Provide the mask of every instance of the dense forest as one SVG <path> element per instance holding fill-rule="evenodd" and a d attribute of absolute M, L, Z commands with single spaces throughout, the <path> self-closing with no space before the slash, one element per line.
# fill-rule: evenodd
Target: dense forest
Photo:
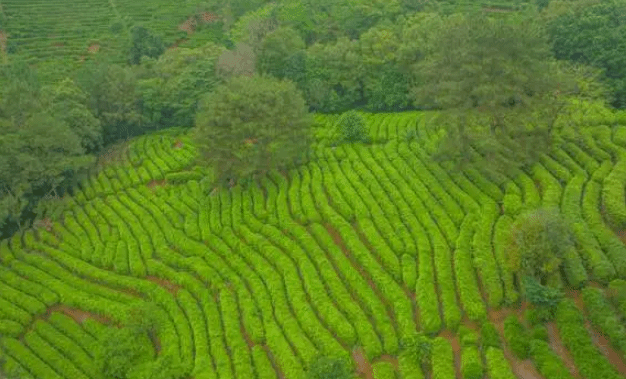
<path fill-rule="evenodd" d="M 515 379 L 625 379 L 626 375 L 626 0 L 429 0 L 305 0 L 151 1 L 97 0 L 34 2 L 0 0 L 0 374 L 12 378 L 167 379 L 212 378 L 349 379 Z"/>

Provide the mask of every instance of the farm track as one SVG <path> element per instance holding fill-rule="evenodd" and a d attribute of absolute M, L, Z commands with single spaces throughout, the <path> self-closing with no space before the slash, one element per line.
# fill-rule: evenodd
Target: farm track
<path fill-rule="evenodd" d="M 504 334 L 504 318 L 513 313 L 527 326 L 523 316 L 528 304 L 513 300 L 520 284 L 504 267 L 497 232 L 501 219 L 513 218 L 519 213 L 501 205 L 515 190 L 472 171 L 452 174 L 423 155 L 419 143 L 406 144 L 401 137 L 418 125 L 417 112 L 368 117 L 370 130 L 378 144 L 327 149 L 307 165 L 290 172 L 273 172 L 254 189 L 217 190 L 207 197 L 196 180 L 179 181 L 175 173 L 185 172 L 197 179 L 189 168 L 196 150 L 183 132 L 141 137 L 112 153 L 75 196 L 61 200 L 65 208 L 62 217 L 0 244 L 0 344 L 8 369 L 22 367 L 36 375 L 47 370 L 67 378 L 93 364 L 64 345 L 54 346 L 56 353 L 38 337 L 56 333 L 44 325 L 51 324 L 70 341 L 83 345 L 107 327 L 122 325 L 124 312 L 150 299 L 156 306 L 161 332 L 151 340 L 158 351 L 175 349 L 189 372 L 198 375 L 204 370 L 214 376 L 303 378 L 308 365 L 319 353 L 348 358 L 359 378 L 373 378 L 376 367 L 391 367 L 400 374 L 408 370 L 398 357 L 402 339 L 419 330 L 442 338 L 450 346 L 451 357 L 438 357 L 457 378 L 462 378 L 463 346 L 455 328 L 460 323 L 479 333 L 480 310 L 494 325 L 504 344 L 501 351 L 511 372 L 518 378 L 543 378 L 535 361 L 515 358 Z M 594 155 L 626 153 L 625 149 L 600 136 L 597 149 L 571 147 L 543 163 L 544 168 L 507 179 L 516 183 L 521 206 L 549 201 L 568 207 L 592 233 L 585 236 L 598 246 L 577 253 L 591 287 L 605 289 L 595 282 L 595 259 L 618 270 L 619 255 L 609 253 L 602 239 L 607 233 L 626 242 L 626 233 L 614 233 L 607 225 L 615 207 L 590 213 L 590 204 L 604 205 L 610 193 L 592 187 L 608 177 L 626 181 L 618 169 L 601 171 Z M 584 325 L 595 348 L 626 378 L 625 358 L 592 326 L 587 315 Z M 547 323 L 548 345 L 575 379 L 583 377 L 561 337 L 556 322 Z M 585 311 L 579 290 L 567 291 L 581 311 Z M 489 370 L 490 360 L 481 352 L 482 363 Z M 578 179 L 579 188 L 565 186 Z M 557 187 L 558 177 L 570 178 Z M 590 226 L 599 216 L 602 225 Z"/>

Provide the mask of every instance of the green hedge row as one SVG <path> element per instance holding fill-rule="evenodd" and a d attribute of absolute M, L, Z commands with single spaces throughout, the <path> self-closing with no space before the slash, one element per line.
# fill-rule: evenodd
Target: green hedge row
<path fill-rule="evenodd" d="M 119 242 L 118 240 L 115 256 L 113 263 L 113 267 L 116 273 L 125 274 L 130 274 L 130 270 L 129 257 L 127 243 L 121 239 Z"/>
<path fill-rule="evenodd" d="M 442 235 L 435 229 L 431 229 L 430 235 L 432 236 L 435 266 L 437 275 L 437 281 L 440 293 L 444 316 L 444 320 L 447 327 L 455 331 L 461 322 L 461 311 L 457 299 L 454 277 L 452 271 L 452 262 L 450 249 Z"/>
<path fill-rule="evenodd" d="M 594 137 L 599 147 L 603 150 L 611 154 L 613 160 L 615 161 L 624 153 L 624 149 L 620 146 L 615 144 L 612 140 L 612 131 L 610 127 L 606 125 L 600 125 L 590 129 L 590 132 Z"/>
<path fill-rule="evenodd" d="M 324 227 L 316 222 L 310 225 L 311 233 L 330 257 L 337 268 L 337 272 L 332 268 L 330 262 L 323 265 L 319 264 L 322 274 L 330 286 L 333 281 L 332 288 L 336 298 L 336 304 L 345 311 L 356 331 L 369 359 L 373 358 L 382 354 L 382 346 L 381 339 L 375 331 L 368 317 L 372 317 L 372 312 L 366 304 L 377 301 L 371 291 L 367 291 L 367 284 L 350 263 Z M 368 301 L 356 302 L 351 299 L 350 291 L 356 288 L 362 288 L 359 292 L 368 297 Z M 329 274 L 324 275 L 325 271 Z"/>
<path fill-rule="evenodd" d="M 79 371 L 91 378 L 95 378 L 94 371 L 95 370 L 93 358 L 84 350 L 76 346 L 76 342 L 64 334 L 48 323 L 39 320 L 35 322 L 34 328 L 36 333 L 45 340 L 65 357 L 68 361 L 72 362 Z"/>
<path fill-rule="evenodd" d="M 495 225 L 493 244 L 494 246 L 494 252 L 498 266 L 499 266 L 503 284 L 504 286 L 504 300 L 507 305 L 511 305 L 517 302 L 519 298 L 519 294 L 514 285 L 514 277 L 509 267 L 506 248 L 511 226 L 514 221 L 511 217 L 504 215 L 499 217 Z"/>
<path fill-rule="evenodd" d="M 232 215 L 232 202 L 231 195 L 229 191 L 221 191 L 218 193 L 220 204 L 221 204 L 220 211 L 221 225 L 225 228 L 233 228 Z M 185 218 L 183 213 L 182 217 L 181 221 Z M 276 225 L 276 220 L 272 224 Z M 276 212 L 273 213 L 276 215 Z"/>
<path fill-rule="evenodd" d="M 472 238 L 476 225 L 476 216 L 473 214 L 468 214 L 460 227 L 460 232 L 459 237 L 456 242 L 456 247 L 454 255 L 454 265 L 457 284 L 457 288 L 464 311 L 471 320 L 476 321 L 486 318 L 486 312 L 485 305 L 482 299 L 478 285 L 477 278 L 473 267 L 470 249 Z M 421 269 L 421 260 L 418 268 Z"/>
<path fill-rule="evenodd" d="M 198 300 L 188 291 L 183 289 L 176 294 L 178 304 L 183 310 L 189 323 L 193 337 L 193 345 L 194 368 L 202 367 L 211 361 L 211 357 L 208 338 L 208 333 L 205 316 L 202 310 L 198 304 Z M 202 293 L 197 293 L 198 298 L 204 299 L 206 297 L 210 296 L 209 292 L 205 289 Z M 238 319 L 227 321 L 229 322 L 239 321 Z"/>
<path fill-rule="evenodd" d="M 625 186 L 626 180 L 626 153 L 623 153 L 611 172 L 603 181 L 602 198 L 602 203 L 607 220 L 612 227 L 620 230 L 626 228 L 626 203 L 624 200 L 626 196 L 626 190 Z"/>
<path fill-rule="evenodd" d="M 254 367 L 254 371 L 258 379 L 275 379 L 277 375 L 265 350 L 259 345 L 252 346 L 251 353 Z"/>
<path fill-rule="evenodd" d="M 432 340 L 431 364 L 432 370 L 432 379 L 454 379 L 456 378 L 454 362 L 454 356 L 451 344 L 445 339 L 441 337 L 437 337 Z"/>
<path fill-rule="evenodd" d="M 235 296 L 226 289 L 221 289 L 218 296 L 226 340 L 231 359 L 234 365 L 236 377 L 250 378 L 254 376 L 252 365 L 252 360 L 249 349 L 241 332 L 239 324 L 239 313 L 237 303 Z"/>
<path fill-rule="evenodd" d="M 591 179 L 596 182 L 602 184 L 606 178 L 613 170 L 613 166 L 614 166 L 613 162 L 609 159 L 609 160 L 602 162 L 602 163 L 598 169 L 594 172 L 593 173 Z"/>
<path fill-rule="evenodd" d="M 4 299 L 14 305 L 34 315 L 44 313 L 47 307 L 51 304 L 50 302 L 46 303 L 42 302 L 39 298 L 12 286 L 8 285 L 3 280 L 0 284 L 0 298 Z M 52 296 L 49 300 L 53 300 Z"/>
<path fill-rule="evenodd" d="M 586 185 L 583 197 L 582 206 L 583 215 L 592 232 L 595 236 L 608 257 L 615 268 L 616 273 L 619 277 L 626 278 L 626 247 L 618 237 L 609 229 L 606 226 L 599 211 L 599 207 L 600 197 L 602 189 L 600 183 L 593 181 L 589 181 Z"/>
<path fill-rule="evenodd" d="M 373 221 L 368 218 L 362 218 L 357 221 L 360 228 L 373 249 L 371 254 L 378 257 L 382 265 L 395 281 L 399 283 L 402 277 L 402 272 L 399 259 L 396 254 L 404 249 L 394 251 L 387 242 L 379 233 Z M 374 211 L 372 216 L 377 217 L 383 222 L 392 225 L 392 223 L 385 219 L 383 215 L 376 215 L 377 212 Z"/>
<path fill-rule="evenodd" d="M 563 166 L 558 162 L 548 155 L 545 154 L 540 157 L 540 162 L 545 168 L 554 178 L 558 180 L 561 185 L 565 185 L 566 183 L 570 181 L 573 175 L 569 170 L 569 169 Z"/>
<path fill-rule="evenodd" d="M 474 168 L 469 168 L 464 171 L 470 181 L 483 193 L 493 200 L 497 201 L 501 201 L 503 197 L 503 193 L 501 189 L 496 184 L 489 180 L 476 169 Z"/>
<path fill-rule="evenodd" d="M 518 215 L 522 210 L 523 205 L 522 193 L 519 187 L 512 180 L 506 184 L 503 198 L 502 203 L 505 214 L 513 216 Z"/>
<path fill-rule="evenodd" d="M 292 240 L 287 238 L 276 229 L 267 225 L 261 225 L 262 234 L 268 237 L 268 240 L 289 254 L 296 263 L 299 274 L 299 279 L 303 284 L 304 290 L 302 296 L 307 293 L 311 300 L 311 304 L 321 319 L 325 321 L 332 333 L 344 341 L 355 341 L 354 329 L 347 319 L 337 308 L 327 294 L 322 282 L 309 258 L 299 245 Z M 293 225 L 290 229 L 294 235 L 297 228 L 301 235 L 307 232 L 297 225 Z M 325 338 L 327 345 L 336 345 L 336 342 L 332 342 Z M 323 329 L 321 325 L 313 325 L 311 322 L 311 328 L 317 327 Z"/>
<path fill-rule="evenodd" d="M 530 355 L 534 364 L 542 375 L 546 378 L 555 379 L 573 379 L 573 377 L 568 369 L 563 362 L 559 355 L 554 352 L 546 341 L 536 339 L 530 340 L 529 349 Z"/>
<path fill-rule="evenodd" d="M 169 172 L 165 175 L 165 179 L 168 183 L 175 184 L 181 184 L 191 180 L 200 180 L 203 178 L 203 174 L 196 171 L 181 171 L 177 172 Z"/>
<path fill-rule="evenodd" d="M 316 207 L 316 203 L 313 199 L 312 193 L 318 192 L 323 194 L 322 185 L 322 178 L 320 168 L 316 165 L 312 164 L 307 167 L 302 167 L 300 172 L 302 180 L 301 181 L 301 199 L 307 222 L 321 222 L 321 217 Z"/>
<path fill-rule="evenodd" d="M 563 150 L 580 166 L 590 175 L 598 169 L 601 165 L 594 158 L 589 155 L 578 146 L 572 142 L 567 142 L 562 145 Z"/>
<path fill-rule="evenodd" d="M 29 348 L 39 357 L 44 361 L 58 373 L 65 378 L 73 378 L 88 379 L 87 375 L 75 366 L 73 362 L 59 352 L 38 334 L 35 332 L 29 332 L 24 336 L 24 340 Z"/>
<path fill-rule="evenodd" d="M 301 292 L 297 291 L 297 287 L 300 283 L 294 266 L 279 249 L 269 243 L 265 237 L 252 232 L 243 225 L 239 230 L 250 248 L 246 257 L 260 274 L 266 286 L 272 289 L 270 293 L 274 314 L 286 335 L 293 343 L 298 355 L 307 362 L 313 359 L 319 351 L 315 343 L 316 342 L 310 334 L 323 338 L 326 333 L 319 330 L 305 330 L 299 326 L 296 320 L 301 321 L 312 321 L 305 318 L 310 317 L 315 317 L 307 302 L 295 303 L 296 298 L 292 296 L 305 297 Z M 291 311 L 289 303 L 298 304 L 297 308 Z M 265 322 L 266 330 L 266 336 L 269 340 L 269 332 L 267 322 Z M 280 264 L 281 270 L 277 270 L 274 266 Z M 290 297 L 286 294 L 288 289 L 297 293 L 289 292 Z"/>
<path fill-rule="evenodd" d="M 396 238 L 402 241 L 405 250 L 402 252 L 413 254 L 417 248 L 409 230 L 411 224 L 415 222 L 415 218 L 408 203 L 409 199 L 414 197 L 418 189 L 408 184 L 407 180 L 397 172 L 395 168 L 380 149 L 376 149 L 373 153 L 370 149 L 358 148 L 365 166 L 375 176 L 365 180 L 370 181 L 376 180 L 383 186 L 391 201 L 395 208 L 396 215 L 393 226 L 395 230 Z M 453 224 L 444 210 L 432 203 L 434 211 L 438 214 L 445 214 L 441 219 L 442 225 Z"/>
<path fill-rule="evenodd" d="M 294 168 L 289 171 L 289 177 L 291 181 L 288 190 L 288 196 L 291 213 L 296 221 L 303 223 L 305 219 L 304 213 L 300 197 L 300 190 L 301 192 L 300 183 L 301 185 L 300 175 L 297 169 Z"/>
<path fill-rule="evenodd" d="M 528 358 L 529 352 L 529 344 L 530 336 L 528 332 L 518 319 L 514 314 L 507 317 L 504 322 L 504 335 L 508 345 L 510 346 L 512 352 L 519 358 L 523 360 Z"/>
<path fill-rule="evenodd" d="M 401 259 L 402 273 L 402 282 L 409 288 L 415 288 L 416 283 L 417 279 L 417 263 L 416 258 L 408 254 L 403 254 Z"/>
<path fill-rule="evenodd" d="M 487 365 L 487 373 L 490 379 L 515 379 L 516 377 L 513 373 L 509 363 L 507 359 L 505 358 L 504 353 L 501 349 L 493 347 L 488 347 L 485 352 L 485 357 Z"/>
<path fill-rule="evenodd" d="M 425 377 L 424 372 L 423 374 L 422 369 L 418 363 L 414 362 L 413 358 L 405 355 L 400 355 L 398 358 L 398 362 L 400 373 L 401 379 L 424 379 Z"/>
<path fill-rule="evenodd" d="M 408 152 L 404 143 L 397 142 L 385 144 L 382 148 L 390 164 L 395 165 L 398 172 L 402 174 L 409 183 L 415 178 L 419 178 L 428 189 L 428 193 L 432 195 L 439 203 L 445 209 L 445 213 L 453 220 L 456 226 L 460 226 L 466 213 L 470 209 L 466 209 L 467 205 L 462 204 L 463 198 L 468 196 L 456 187 L 448 188 L 430 172 L 437 169 L 434 167 L 428 167 L 415 155 Z M 400 157 L 404 159 L 396 159 Z"/>
<path fill-rule="evenodd" d="M 611 344 L 623 354 L 626 354 L 626 327 L 621 323 L 621 319 L 604 295 L 603 291 L 597 288 L 587 287 L 582 290 L 582 295 L 586 312 L 592 324 L 610 340 Z"/>
<path fill-rule="evenodd" d="M 620 313 L 622 317 L 626 317 L 626 281 L 622 279 L 616 279 L 609 284 L 607 293 L 612 302 L 616 308 Z"/>
<path fill-rule="evenodd" d="M 484 368 L 482 360 L 481 354 L 477 346 L 467 346 L 462 349 L 461 364 L 461 371 L 464 379 L 479 379 L 483 378 L 484 372 Z"/>
<path fill-rule="evenodd" d="M 94 352 L 93 347 L 97 340 L 97 336 L 92 335 L 72 319 L 64 314 L 57 312 L 53 312 L 47 320 L 50 326 L 55 328 L 57 331 L 71 340 L 73 344 L 73 349 L 80 349 L 84 351 L 90 359 L 93 359 Z M 83 354 L 79 352 L 76 354 Z M 82 324 L 86 326 L 86 323 Z"/>
<path fill-rule="evenodd" d="M 580 138 L 576 141 L 577 145 L 582 149 L 590 156 L 597 161 L 601 163 L 608 161 L 610 162 L 612 158 L 610 154 L 599 147 L 594 138 L 590 133 L 584 132 L 580 134 Z"/>
<path fill-rule="evenodd" d="M 333 167 L 337 166 L 337 161 L 321 161 L 314 164 L 318 164 L 323 175 L 323 186 L 327 194 L 333 208 L 342 216 L 347 220 L 351 222 L 357 218 L 356 211 L 361 213 L 359 218 L 365 217 L 369 217 L 369 210 L 365 207 L 359 208 L 358 210 L 351 205 L 356 201 L 361 201 L 360 198 L 351 195 L 352 188 L 343 176 L 334 175 Z"/>
<path fill-rule="evenodd" d="M 550 155 L 554 160 L 564 167 L 574 176 L 584 176 L 586 179 L 589 175 L 585 169 L 577 162 L 565 151 L 562 145 L 560 149 L 553 149 Z"/>
<path fill-rule="evenodd" d="M 594 344 L 587 330 L 584 325 L 584 319 L 582 314 L 576 307 L 573 301 L 569 299 L 566 299 L 561 301 L 557 309 L 556 317 L 557 325 L 561 339 L 571 354 L 578 369 L 582 376 L 592 379 L 599 378 L 606 379 L 621 378 L 613 366 Z"/>
<path fill-rule="evenodd" d="M 572 226 L 577 242 L 578 249 L 587 269 L 591 271 L 594 279 L 603 282 L 607 282 L 615 278 L 616 273 L 614 267 L 604 254 L 595 237 L 589 229 L 582 217 L 581 199 L 583 192 L 583 188 L 586 178 L 579 175 L 573 178 L 565 187 L 563 195 L 562 208 L 564 215 L 573 222 Z"/>
<path fill-rule="evenodd" d="M 384 361 L 380 361 L 372 364 L 373 374 L 373 379 L 396 379 L 396 372 L 394 366 L 389 362 Z"/>
<path fill-rule="evenodd" d="M 54 368 L 51 367 L 27 347 L 22 344 L 19 340 L 12 338 L 5 337 L 0 341 L 7 355 L 12 358 L 22 366 L 28 370 L 30 374 L 37 378 L 63 379 L 62 373 L 57 372 Z"/>
<path fill-rule="evenodd" d="M 529 176 L 523 173 L 516 177 L 516 181 L 523 191 L 524 197 L 523 210 L 533 210 L 537 208 L 541 205 L 541 198 L 538 190 L 533 180 Z"/>
<path fill-rule="evenodd" d="M 421 327 L 424 332 L 431 334 L 437 333 L 442 327 L 442 322 L 439 310 L 439 303 L 437 289 L 435 285 L 435 273 L 433 265 L 433 249 L 427 238 L 423 238 L 418 241 L 418 275 L 415 289 L 417 306 L 419 310 Z M 426 236 L 426 232 L 422 230 L 421 234 Z"/>
<path fill-rule="evenodd" d="M 473 265 L 476 270 L 486 292 L 488 298 L 488 302 L 491 307 L 497 307 L 502 304 L 504 293 L 501 279 L 493 252 L 492 240 L 492 234 L 495 222 L 499 216 L 499 212 L 496 203 L 492 200 L 483 197 L 483 207 L 481 217 L 477 222 L 477 229 L 472 241 L 472 249 Z"/>

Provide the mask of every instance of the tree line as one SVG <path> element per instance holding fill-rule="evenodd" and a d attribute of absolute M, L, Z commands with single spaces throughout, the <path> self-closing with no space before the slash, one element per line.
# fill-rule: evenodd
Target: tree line
<path fill-rule="evenodd" d="M 433 127 L 444 133 L 438 156 L 460 162 L 469 160 L 471 150 L 490 158 L 498 170 L 532 163 L 536 156 L 549 147 L 563 125 L 556 116 L 566 113 L 573 98 L 596 99 L 616 108 L 626 107 L 626 32 L 626 0 L 594 1 L 540 2 L 519 12 L 488 14 L 479 9 L 451 12 L 437 6 L 401 0 L 349 2 L 343 1 L 259 2 L 228 2 L 214 8 L 223 21 L 226 37 L 195 48 L 166 49 L 158 34 L 139 25 L 131 29 L 127 65 L 113 63 L 111 57 L 97 55 L 65 79 L 48 85 L 28 63 L 11 60 L 0 68 L 0 223 L 3 239 L 31 223 L 45 211 L 41 198 L 70 194 L 83 177 L 94 170 L 98 154 L 117 142 L 151 131 L 174 126 L 194 127 L 194 137 L 201 152 L 198 163 L 218 169 L 218 180 L 243 179 L 283 165 L 302 163 L 311 140 L 309 132 L 314 112 L 339 113 L 351 110 L 390 112 L 417 109 L 435 109 L 442 112 Z M 352 114 L 348 126 L 356 125 Z"/>

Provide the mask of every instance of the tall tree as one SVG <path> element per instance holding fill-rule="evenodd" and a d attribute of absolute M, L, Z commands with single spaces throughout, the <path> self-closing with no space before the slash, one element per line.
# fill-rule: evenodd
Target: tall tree
<path fill-rule="evenodd" d="M 514 19 L 492 19 L 482 13 L 471 13 L 466 15 L 454 14 L 446 18 L 442 28 L 436 28 L 428 46 L 424 50 L 426 56 L 415 65 L 418 83 L 411 91 L 417 106 L 429 103 L 442 109 L 445 118 L 437 120 L 439 125 L 446 127 L 446 143 L 442 145 L 444 151 L 453 152 L 457 160 L 468 160 L 473 146 L 498 169 L 510 169 L 530 163 L 550 146 L 556 117 L 566 105 L 564 95 L 575 91 L 575 79 L 563 72 L 553 58 L 544 30 L 534 19 L 534 14 L 523 14 Z M 471 123 L 471 114 L 478 115 L 479 123 Z"/>
<path fill-rule="evenodd" d="M 215 169 L 217 179 L 223 184 L 226 178 L 236 180 L 250 177 L 270 169 L 284 167 L 298 161 L 306 153 L 310 139 L 309 130 L 312 120 L 301 94 L 292 82 L 279 80 L 268 76 L 234 77 L 226 83 L 218 87 L 204 98 L 197 116 L 194 137 L 201 153 L 199 162 Z"/>
<path fill-rule="evenodd" d="M 296 82 L 301 80 L 304 73 L 304 61 L 305 45 L 304 41 L 297 31 L 290 27 L 282 26 L 266 35 L 261 43 L 261 47 L 257 59 L 260 72 L 270 74 L 278 78 L 288 78 Z"/>
<path fill-rule="evenodd" d="M 160 36 L 154 34 L 143 26 L 139 25 L 135 25 L 130 31 L 130 37 L 131 39 L 129 55 L 129 63 L 135 65 L 141 63 L 142 56 L 146 56 L 152 58 L 158 58 L 165 50 L 165 46 Z"/>
<path fill-rule="evenodd" d="M 188 126 L 193 126 L 199 100 L 202 95 L 211 91 L 218 82 L 215 71 L 217 59 L 227 49 L 213 43 L 209 43 L 203 46 L 193 49 L 183 48 L 171 49 L 167 51 L 155 61 L 151 62 L 145 61 L 142 66 L 149 65 L 147 73 L 141 73 L 138 82 L 137 91 L 141 101 L 141 112 L 149 120 L 148 122 L 157 127 Z"/>

